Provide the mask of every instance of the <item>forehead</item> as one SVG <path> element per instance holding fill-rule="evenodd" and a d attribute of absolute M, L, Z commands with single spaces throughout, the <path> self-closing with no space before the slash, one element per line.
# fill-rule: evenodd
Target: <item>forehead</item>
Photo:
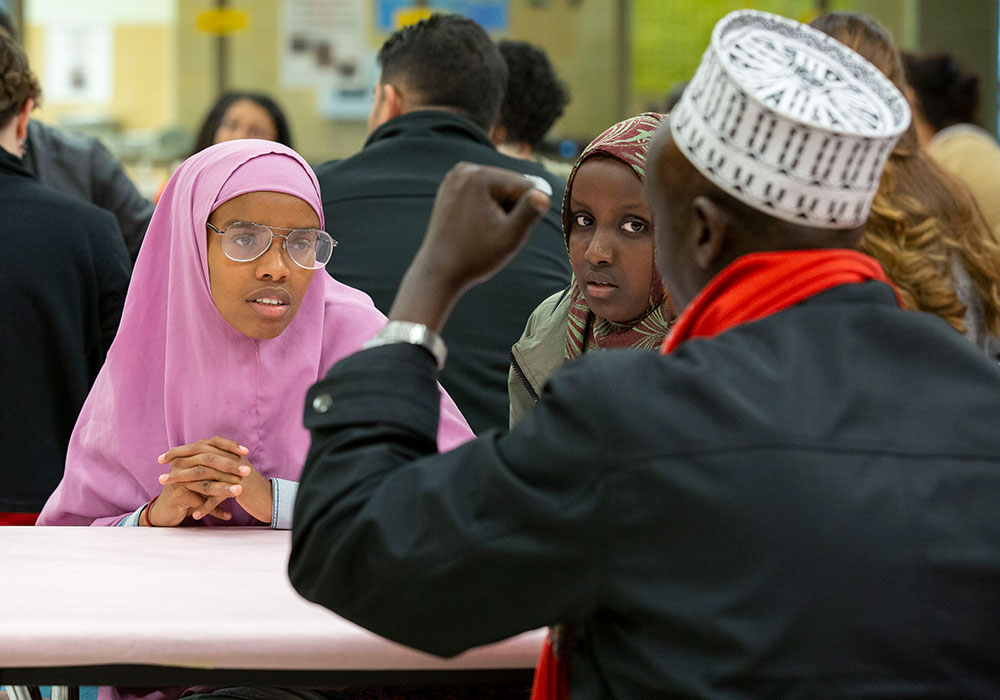
<path fill-rule="evenodd" d="M 633 167 L 617 158 L 606 154 L 599 153 L 588 158 L 580 164 L 572 185 L 572 190 L 574 194 L 580 189 L 607 188 L 641 188 L 641 179 Z"/>
<path fill-rule="evenodd" d="M 238 220 L 291 228 L 309 228 L 319 226 L 319 216 L 305 200 L 290 194 L 267 191 L 259 191 L 242 194 L 219 205 L 213 212 L 210 218 L 213 222 L 227 223 Z"/>
<path fill-rule="evenodd" d="M 270 114 L 264 107 L 249 99 L 245 98 L 241 98 L 232 103 L 226 110 L 225 115 L 229 117 L 239 115 L 245 117 L 253 117 L 269 121 L 271 121 Z"/>

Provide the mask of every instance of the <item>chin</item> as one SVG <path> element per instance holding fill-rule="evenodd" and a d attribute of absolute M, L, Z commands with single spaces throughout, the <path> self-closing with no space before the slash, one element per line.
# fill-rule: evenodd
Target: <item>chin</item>
<path fill-rule="evenodd" d="M 595 316 L 610 322 L 620 324 L 626 324 L 637 318 L 645 312 L 645 306 L 637 313 L 628 316 L 619 306 L 610 306 L 599 301 L 592 303 L 588 299 L 588 305 Z"/>
<path fill-rule="evenodd" d="M 264 325 L 257 323 L 237 325 L 230 323 L 233 328 L 249 338 L 260 340 L 274 339 L 281 335 L 287 327 L 288 323 L 280 324 L 268 324 Z"/>

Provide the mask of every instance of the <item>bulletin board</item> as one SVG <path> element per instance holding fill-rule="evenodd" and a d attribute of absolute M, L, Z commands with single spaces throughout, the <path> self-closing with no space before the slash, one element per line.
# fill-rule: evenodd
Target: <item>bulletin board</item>
<path fill-rule="evenodd" d="M 632 0 L 632 89 L 637 97 L 651 98 L 666 95 L 674 85 L 692 77 L 709 42 L 713 26 L 725 14 L 738 9 L 755 9 L 775 13 L 807 23 L 818 15 L 816 0 L 759 0 L 755 2 L 723 0 Z M 830 10 L 850 9 L 853 3 L 848 0 L 828 3 Z"/>

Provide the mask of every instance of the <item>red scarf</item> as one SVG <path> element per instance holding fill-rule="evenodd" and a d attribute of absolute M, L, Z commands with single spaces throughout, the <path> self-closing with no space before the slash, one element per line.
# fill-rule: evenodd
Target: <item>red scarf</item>
<path fill-rule="evenodd" d="M 740 324 L 755 321 L 795 305 L 819 293 L 840 285 L 877 280 L 893 286 L 876 260 L 855 250 L 839 249 L 810 249 L 754 253 L 739 257 L 712 279 L 686 308 L 674 325 L 661 350 L 663 354 L 670 353 L 686 340 L 698 337 L 712 337 Z"/>
<path fill-rule="evenodd" d="M 877 280 L 892 286 L 880 265 L 872 258 L 854 250 L 840 249 L 811 249 L 747 254 L 737 259 L 715 276 L 687 307 L 677 320 L 662 347 L 663 355 L 671 352 L 687 339 L 698 337 L 713 337 L 737 325 L 757 320 L 797 304 L 819 293 L 840 285 Z M 554 654 L 550 634 L 544 644 L 534 678 L 531 700 L 569 700 L 569 657 Z"/>

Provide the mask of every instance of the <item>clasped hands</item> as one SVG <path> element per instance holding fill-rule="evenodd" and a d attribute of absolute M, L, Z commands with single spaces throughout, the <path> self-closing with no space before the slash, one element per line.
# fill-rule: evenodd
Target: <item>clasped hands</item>
<path fill-rule="evenodd" d="M 158 463 L 170 466 L 170 472 L 159 476 L 158 481 L 164 488 L 149 508 L 147 515 L 150 524 L 162 527 L 179 525 L 188 515 L 199 521 L 207 515 L 230 521 L 232 515 L 220 505 L 231 497 L 251 516 L 263 522 L 271 522 L 272 490 L 270 481 L 258 472 L 247 459 L 248 449 L 232 440 L 216 436 L 211 438 L 172 448 L 158 457 Z"/>

